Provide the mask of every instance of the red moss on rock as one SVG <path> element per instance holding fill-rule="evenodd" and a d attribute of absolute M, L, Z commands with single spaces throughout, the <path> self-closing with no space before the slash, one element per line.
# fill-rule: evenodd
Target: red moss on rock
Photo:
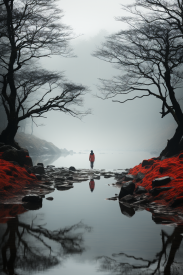
<path fill-rule="evenodd" d="M 141 186 L 145 187 L 148 191 L 152 189 L 152 182 L 155 178 L 159 178 L 167 176 L 171 177 L 173 179 L 167 184 L 163 186 L 170 187 L 170 186 L 175 187 L 167 191 L 162 192 L 158 195 L 155 197 L 155 201 L 158 200 L 162 203 L 167 205 L 171 205 L 174 201 L 175 199 L 180 201 L 179 202 L 183 207 L 183 163 L 182 154 L 180 154 L 180 155 L 162 160 L 162 161 L 158 159 L 154 160 L 155 159 L 150 159 L 146 162 L 151 163 L 153 164 L 149 166 L 142 166 L 142 164 L 140 164 L 131 169 L 130 169 L 129 173 L 134 175 L 136 176 L 138 172 L 145 174 L 145 176 L 141 182 L 136 183 L 136 187 L 140 185 Z M 182 202 L 181 204 L 181 200 L 182 198 Z"/>
<path fill-rule="evenodd" d="M 30 187 L 33 182 L 37 181 L 37 177 L 33 174 L 29 174 L 25 168 L 14 164 L 5 160 L 1 159 L 2 153 L 0 153 L 0 196 L 6 196 L 10 197 L 19 192 L 24 188 L 27 186 Z"/>

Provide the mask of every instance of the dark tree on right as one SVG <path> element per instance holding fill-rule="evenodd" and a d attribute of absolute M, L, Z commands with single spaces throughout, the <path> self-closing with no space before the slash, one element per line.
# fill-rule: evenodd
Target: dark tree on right
<path fill-rule="evenodd" d="M 177 125 L 176 131 L 167 144 L 166 148 L 161 152 L 160 156 L 171 156 L 183 150 L 183 112 L 181 108 L 180 103 L 177 97 L 177 93 L 183 86 L 183 1 L 177 0 L 171 1 L 147 0 L 136 0 L 133 5 L 122 6 L 123 9 L 129 12 L 130 16 L 116 18 L 124 24 L 124 29 L 115 34 L 107 37 L 101 48 L 94 52 L 94 56 L 100 59 L 113 64 L 120 72 L 119 76 L 116 76 L 109 80 L 101 79 L 101 84 L 100 88 L 103 99 L 113 98 L 120 95 L 126 95 L 125 100 L 113 100 L 114 102 L 125 103 L 125 102 L 150 96 L 154 96 L 162 102 L 161 114 L 162 118 L 169 114 L 172 115 Z"/>

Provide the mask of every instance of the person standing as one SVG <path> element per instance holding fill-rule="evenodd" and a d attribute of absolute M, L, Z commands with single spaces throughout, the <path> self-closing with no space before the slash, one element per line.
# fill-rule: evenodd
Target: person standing
<path fill-rule="evenodd" d="M 93 150 L 91 150 L 91 152 L 89 156 L 89 160 L 91 165 L 92 170 L 93 169 L 95 158 L 95 153 L 94 155 Z"/>

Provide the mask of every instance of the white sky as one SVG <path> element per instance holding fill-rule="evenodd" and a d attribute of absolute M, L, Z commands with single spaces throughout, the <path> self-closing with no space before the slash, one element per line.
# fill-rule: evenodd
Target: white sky
<path fill-rule="evenodd" d="M 105 30 L 109 32 L 113 32 L 119 29 L 120 23 L 114 20 L 114 17 L 120 16 L 124 13 L 121 8 L 121 4 L 129 4 L 133 2 L 132 0 L 92 0 L 58 0 L 59 6 L 64 12 L 64 17 L 63 22 L 71 26 L 77 35 L 82 35 L 87 38 L 93 36 L 94 36 L 102 30 Z"/>

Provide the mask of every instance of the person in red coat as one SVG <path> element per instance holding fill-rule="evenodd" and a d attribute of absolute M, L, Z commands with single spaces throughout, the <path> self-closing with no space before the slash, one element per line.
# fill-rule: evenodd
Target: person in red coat
<path fill-rule="evenodd" d="M 89 156 L 89 160 L 91 165 L 92 170 L 93 169 L 95 158 L 95 153 L 94 155 L 93 150 L 91 150 L 91 152 Z"/>

